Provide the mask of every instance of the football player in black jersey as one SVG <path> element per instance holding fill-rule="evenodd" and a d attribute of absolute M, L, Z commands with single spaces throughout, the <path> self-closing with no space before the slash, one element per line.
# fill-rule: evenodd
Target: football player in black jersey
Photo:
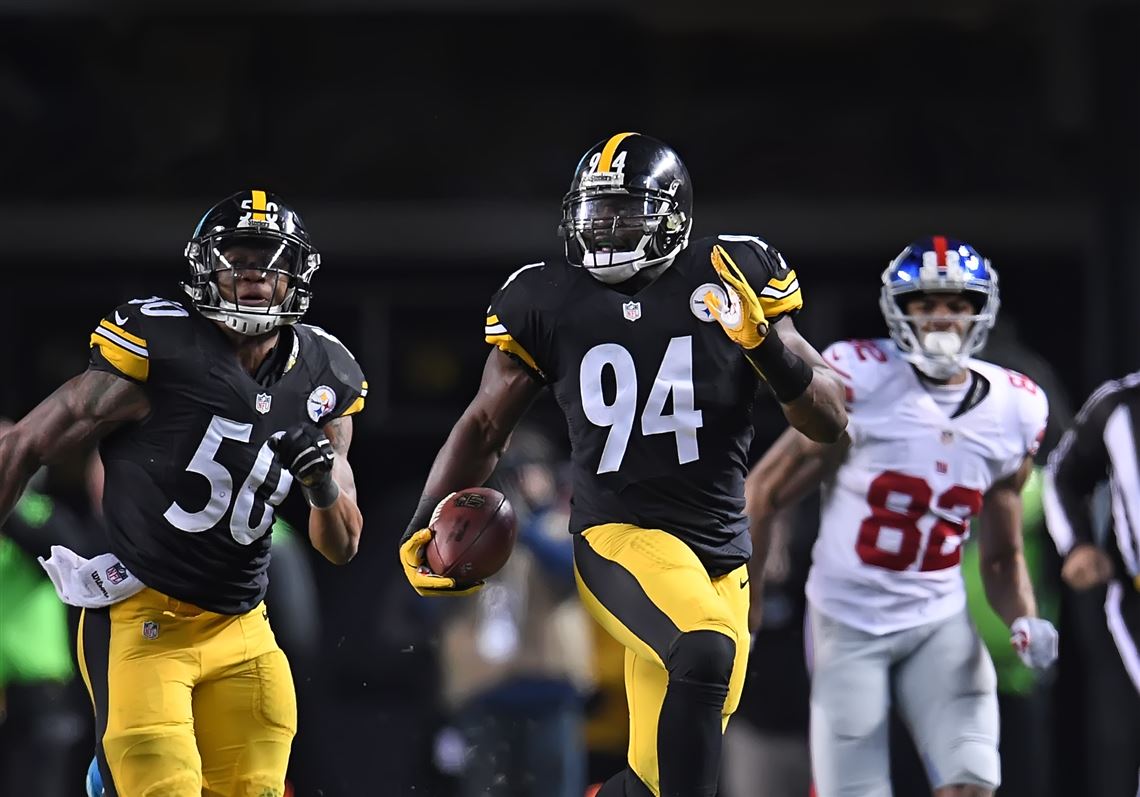
<path fill-rule="evenodd" d="M 98 443 L 105 470 L 103 509 L 113 553 L 122 563 L 104 573 L 76 573 L 109 587 L 133 575 L 146 587 L 104 608 L 85 608 L 80 627 L 79 664 L 95 705 L 99 763 L 107 795 L 193 797 L 282 795 L 291 742 L 296 730 L 296 705 L 289 665 L 272 635 L 263 602 L 274 512 L 296 480 L 310 505 L 309 534 L 312 544 L 333 563 L 346 564 L 356 552 L 362 525 L 348 454 L 354 413 L 362 409 L 367 385 L 354 358 L 338 340 L 317 327 L 298 323 L 309 305 L 312 278 L 321 262 L 297 213 L 277 197 L 255 189 L 230 196 L 205 214 L 186 249 L 191 276 L 183 285 L 190 301 L 155 297 L 127 302 L 100 321 L 90 339 L 90 364 L 0 437 L 0 519 L 6 517 L 35 469 Z"/>
<path fill-rule="evenodd" d="M 765 381 L 792 425 L 814 440 L 835 442 L 846 426 L 842 386 L 816 351 L 797 333 L 791 316 L 803 305 L 797 276 L 774 247 L 754 236 L 722 235 L 690 241 L 693 188 L 678 154 L 656 139 L 622 132 L 601 142 L 584 154 L 563 203 L 564 259 L 526 266 L 511 274 L 491 302 L 484 334 L 492 346 L 477 395 L 452 430 L 429 474 L 424 494 L 400 545 L 401 562 L 413 587 L 422 595 L 462 595 L 479 588 L 429 573 L 422 560 L 433 509 L 447 493 L 484 482 L 507 444 L 511 431 L 543 386 L 549 386 L 565 414 L 571 439 L 574 491 L 571 523 L 579 594 L 594 617 L 626 647 L 626 685 L 631 718 L 628 768 L 603 786 L 601 796 L 652 795 L 694 797 L 716 793 L 722 730 L 739 702 L 749 645 L 747 562 L 752 552 L 743 500 L 753 401 Z"/>

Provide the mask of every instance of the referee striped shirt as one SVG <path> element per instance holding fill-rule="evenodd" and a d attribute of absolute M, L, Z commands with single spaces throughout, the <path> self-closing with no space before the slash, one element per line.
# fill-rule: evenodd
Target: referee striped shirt
<path fill-rule="evenodd" d="M 1066 556 L 1075 545 L 1095 542 L 1089 502 L 1096 485 L 1107 478 L 1110 497 L 1110 527 L 1105 546 L 1117 572 L 1107 587 L 1105 600 L 1106 624 L 1129 676 L 1140 693 L 1140 456 L 1140 372 L 1104 384 L 1091 395 L 1050 457 L 1045 477 L 1044 504 L 1047 525 L 1060 553 Z"/>
<path fill-rule="evenodd" d="M 1045 509 L 1048 528 L 1060 553 L 1065 556 L 1076 544 L 1094 542 L 1089 500 L 1097 484 L 1107 478 L 1111 497 L 1111 526 L 1108 548 L 1129 582 L 1140 577 L 1140 438 L 1140 371 L 1106 383 L 1092 393 L 1078 414 L 1074 427 L 1068 430 L 1049 458 L 1045 484 Z"/>

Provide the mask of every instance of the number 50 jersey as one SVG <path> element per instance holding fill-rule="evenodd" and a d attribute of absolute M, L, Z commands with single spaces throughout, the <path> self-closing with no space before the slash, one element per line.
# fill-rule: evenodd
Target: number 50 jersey
<path fill-rule="evenodd" d="M 573 482 L 572 533 L 611 522 L 667 531 L 688 543 L 712 575 L 727 573 L 749 558 L 751 550 L 743 493 L 758 376 L 706 309 L 703 297 L 710 291 L 725 301 L 724 289 L 710 261 L 714 245 L 737 263 L 759 295 L 770 320 L 799 309 L 802 303 L 796 276 L 775 249 L 751 236 L 721 236 L 694 240 L 654 282 L 628 295 L 598 281 L 586 271 L 560 261 L 524 267 L 510 276 L 491 301 L 485 339 L 517 359 L 536 379 L 550 386 L 567 419 L 572 449 Z"/>
<path fill-rule="evenodd" d="M 144 421 L 124 426 L 103 440 L 99 449 L 105 470 L 103 510 L 113 551 L 143 583 L 167 595 L 217 613 L 240 614 L 250 610 L 264 598 L 274 509 L 286 498 L 293 480 L 266 444 L 271 435 L 301 423 L 324 424 L 363 409 L 367 385 L 354 358 L 340 342 L 317 327 L 300 324 L 282 329 L 279 346 L 291 347 L 280 377 L 268 387 L 258 384 L 239 363 L 231 344 L 217 325 L 182 304 L 157 297 L 123 304 L 99 323 L 91 337 L 91 367 L 140 383 L 148 394 L 152 411 Z"/>
<path fill-rule="evenodd" d="M 884 634 L 943 619 L 965 608 L 965 592 L 959 570 L 961 546 L 968 535 L 971 518 L 979 514 L 986 491 L 998 480 L 1016 472 L 1028 454 L 1035 453 L 1046 424 L 1047 401 L 1043 391 L 1025 376 L 979 360 L 968 361 L 972 377 L 956 413 L 940 406 L 890 340 L 838 342 L 824 351 L 824 359 L 838 372 L 846 387 L 851 447 L 845 460 L 823 488 L 820 529 L 805 592 L 814 608 L 848 625 L 876 634 Z"/>

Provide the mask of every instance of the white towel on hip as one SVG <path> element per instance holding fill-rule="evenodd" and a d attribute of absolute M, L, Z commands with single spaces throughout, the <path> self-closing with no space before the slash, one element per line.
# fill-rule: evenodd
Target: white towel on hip
<path fill-rule="evenodd" d="M 68 605 L 84 608 L 101 608 L 125 600 L 145 588 L 145 584 L 127 570 L 115 554 L 105 553 L 88 560 L 63 546 L 52 546 L 50 558 L 36 557 L 50 578 L 61 600 Z"/>

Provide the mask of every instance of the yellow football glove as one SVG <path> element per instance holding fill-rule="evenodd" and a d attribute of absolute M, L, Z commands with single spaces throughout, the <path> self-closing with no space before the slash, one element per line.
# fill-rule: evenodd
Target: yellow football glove
<path fill-rule="evenodd" d="M 473 584 L 458 585 L 454 578 L 436 575 L 429 570 L 424 562 L 423 548 L 430 542 L 433 533 L 430 529 L 426 528 L 415 532 L 400 545 L 400 557 L 407 579 L 418 594 L 426 597 L 449 596 L 462 596 L 472 594 L 483 587 L 484 582 L 480 581 Z"/>
<path fill-rule="evenodd" d="M 754 349 L 762 343 L 768 332 L 768 325 L 759 299 L 741 271 L 724 248 L 715 244 L 711 254 L 711 262 L 726 289 L 729 305 L 722 309 L 720 300 L 712 291 L 706 292 L 704 299 L 707 308 L 731 339 L 746 350 Z"/>
<path fill-rule="evenodd" d="M 424 547 L 432 540 L 433 532 L 430 527 L 437 519 L 443 505 L 456 493 L 452 492 L 436 505 L 427 527 L 405 535 L 400 544 L 400 558 L 408 581 L 419 595 L 427 597 L 448 596 L 454 597 L 472 594 L 482 588 L 484 582 L 480 581 L 470 584 L 458 585 L 454 578 L 436 575 L 430 571 L 425 562 Z"/>

